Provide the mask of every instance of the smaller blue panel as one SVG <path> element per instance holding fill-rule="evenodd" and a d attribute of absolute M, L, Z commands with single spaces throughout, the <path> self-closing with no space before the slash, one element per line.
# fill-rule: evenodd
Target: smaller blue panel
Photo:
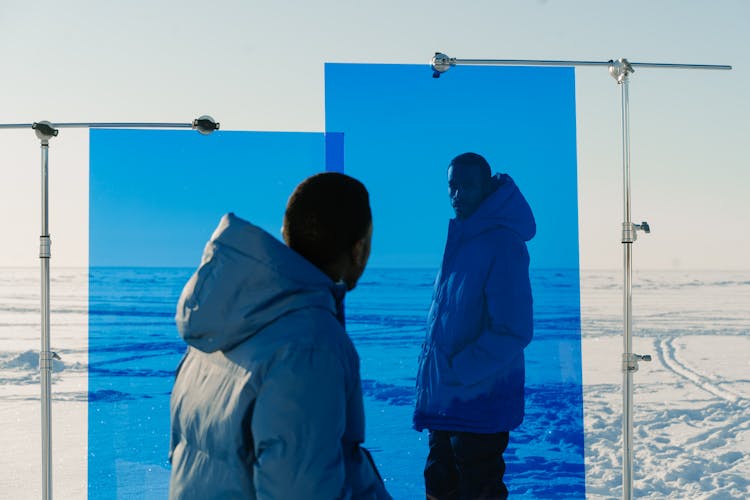
<path fill-rule="evenodd" d="M 218 132 L 206 137 L 189 131 L 92 130 L 90 137 L 90 205 L 88 495 L 89 499 L 130 498 L 166 498 L 169 481 L 169 401 L 176 368 L 186 347 L 177 334 L 174 323 L 175 306 L 183 286 L 200 261 L 202 249 L 224 213 L 233 211 L 278 237 L 288 196 L 299 182 L 310 175 L 325 170 L 325 134 L 316 133 Z M 344 155 L 331 148 L 335 159 Z"/>

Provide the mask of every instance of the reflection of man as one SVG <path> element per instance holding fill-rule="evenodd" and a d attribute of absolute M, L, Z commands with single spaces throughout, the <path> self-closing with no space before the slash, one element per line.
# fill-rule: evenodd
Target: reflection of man
<path fill-rule="evenodd" d="M 507 498 L 508 493 L 503 478 L 505 467 L 503 453 L 508 443 L 509 432 L 522 422 L 524 410 L 524 349 L 532 339 L 532 300 L 528 269 L 529 257 L 525 243 L 535 235 L 536 227 L 530 207 L 512 179 L 506 174 L 491 175 L 490 166 L 481 155 L 466 153 L 453 158 L 448 169 L 449 196 L 457 218 L 450 221 L 442 265 L 435 282 L 433 299 L 428 319 L 428 332 L 420 359 L 417 381 L 417 401 L 413 420 L 416 430 L 429 429 L 429 452 L 424 472 L 427 497 L 437 499 Z"/>
<path fill-rule="evenodd" d="M 372 225 L 368 194 L 363 184 L 343 174 L 325 173 L 308 178 L 299 185 L 289 199 L 282 230 L 287 247 L 261 229 L 231 214 L 224 216 L 205 249 L 201 264 L 184 288 L 178 304 L 176 319 L 179 332 L 190 346 L 178 370 L 171 400 L 170 498 L 193 499 L 263 498 L 272 499 L 390 498 L 367 451 L 359 446 L 364 440 L 364 415 L 358 355 L 343 326 L 342 303 L 345 291 L 354 287 L 369 258 Z"/>

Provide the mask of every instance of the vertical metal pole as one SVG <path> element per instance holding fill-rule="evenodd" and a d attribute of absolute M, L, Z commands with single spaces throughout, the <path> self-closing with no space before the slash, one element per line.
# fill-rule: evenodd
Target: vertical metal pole
<path fill-rule="evenodd" d="M 52 471 L 51 448 L 51 388 L 52 354 L 50 350 L 50 274 L 51 242 L 48 229 L 48 161 L 49 143 L 47 139 L 42 139 L 41 144 L 42 170 L 41 180 L 42 184 L 41 188 L 42 192 L 40 252 L 41 272 L 41 343 L 40 360 L 41 394 L 42 442 L 42 496 L 44 500 L 52 500 Z"/>
<path fill-rule="evenodd" d="M 623 231 L 624 269 L 624 333 L 623 394 L 623 418 L 622 422 L 623 436 L 623 500 L 632 500 L 633 476 L 632 452 L 633 372 L 628 361 L 632 352 L 632 245 L 635 238 L 635 232 L 631 219 L 630 164 L 629 113 L 629 99 L 628 92 L 629 80 L 627 69 L 620 80 L 622 99 L 623 166 L 624 195 L 623 200 L 624 214 Z"/>

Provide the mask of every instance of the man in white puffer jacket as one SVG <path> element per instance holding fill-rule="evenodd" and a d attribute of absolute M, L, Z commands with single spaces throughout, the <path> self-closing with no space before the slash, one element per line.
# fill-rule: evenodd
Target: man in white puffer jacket
<path fill-rule="evenodd" d="M 364 439 L 364 415 L 358 355 L 343 326 L 343 296 L 360 278 L 369 257 L 372 223 L 367 191 L 361 183 L 343 174 L 325 173 L 304 180 L 290 197 L 282 227 L 286 246 L 263 230 L 231 214 L 225 215 L 205 248 L 202 262 L 183 290 L 177 308 L 176 322 L 180 333 L 189 346 L 178 370 L 171 400 L 171 499 L 277 499 L 390 498 L 367 450 L 360 446 Z"/>

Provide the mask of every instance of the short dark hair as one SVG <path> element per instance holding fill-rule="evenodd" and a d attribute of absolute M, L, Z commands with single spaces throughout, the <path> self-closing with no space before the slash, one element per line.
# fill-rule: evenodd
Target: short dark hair
<path fill-rule="evenodd" d="M 354 244 L 366 235 L 372 220 L 368 193 L 365 187 L 360 181 L 341 173 L 328 172 L 314 175 L 301 182 L 295 189 L 288 200 L 283 223 L 283 234 L 287 245 L 319 268 L 329 264 L 353 247 Z"/>
<path fill-rule="evenodd" d="M 479 169 L 481 177 L 487 179 L 491 178 L 491 167 L 484 157 L 476 153 L 471 152 L 467 152 L 454 157 L 448 166 L 459 167 L 471 167 Z"/>

